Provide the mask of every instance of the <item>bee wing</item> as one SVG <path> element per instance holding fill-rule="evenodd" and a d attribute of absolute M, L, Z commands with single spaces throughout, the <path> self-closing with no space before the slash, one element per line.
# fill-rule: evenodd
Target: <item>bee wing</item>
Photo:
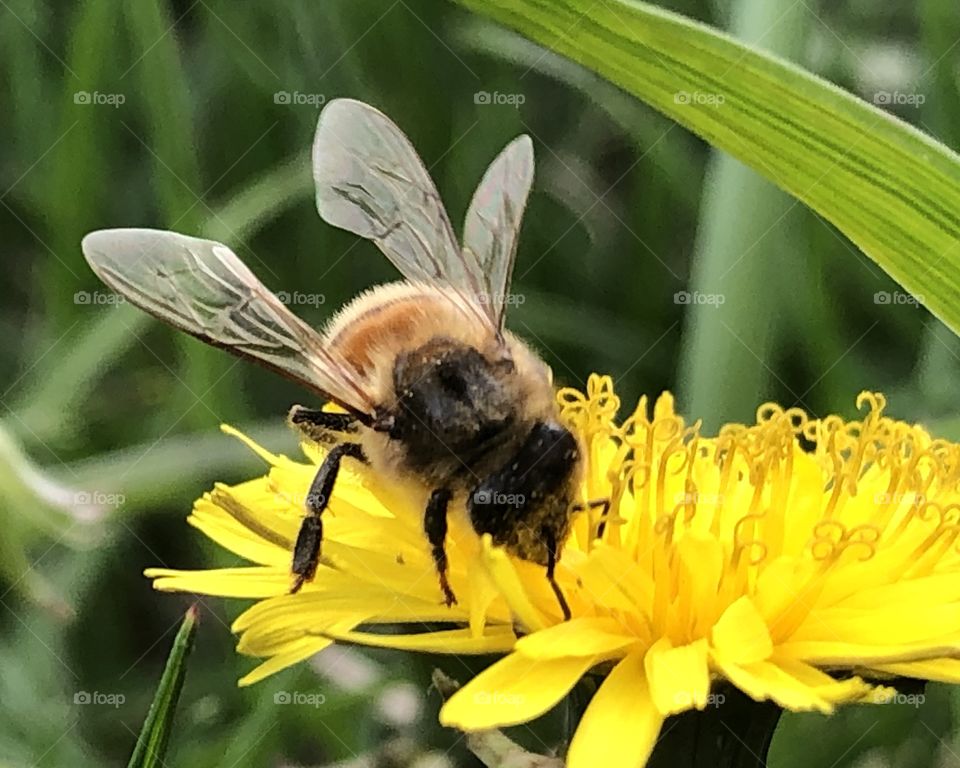
<path fill-rule="evenodd" d="M 326 348 L 322 336 L 293 314 L 256 277 L 228 247 L 217 242 L 181 235 L 173 232 L 147 229 L 113 229 L 91 232 L 82 241 L 83 254 L 94 271 L 107 284 L 139 308 L 188 333 L 239 356 L 250 358 L 360 416 L 372 414 L 375 401 L 347 362 Z"/>
<path fill-rule="evenodd" d="M 325 222 L 372 240 L 408 280 L 441 286 L 468 316 L 497 331 L 490 312 L 484 307 L 486 281 L 480 262 L 460 251 L 451 224 L 432 179 L 409 140 L 391 120 L 372 106 L 350 99 L 337 99 L 328 103 L 320 115 L 313 148 L 313 164 L 318 210 Z"/>
<path fill-rule="evenodd" d="M 466 216 L 464 230 L 464 260 L 477 263 L 477 270 L 483 278 L 485 296 L 483 307 L 488 310 L 491 321 L 498 330 L 502 329 L 521 222 L 533 179 L 534 167 L 533 148 L 530 136 L 522 135 L 509 143 L 488 168 L 474 194 Z"/>

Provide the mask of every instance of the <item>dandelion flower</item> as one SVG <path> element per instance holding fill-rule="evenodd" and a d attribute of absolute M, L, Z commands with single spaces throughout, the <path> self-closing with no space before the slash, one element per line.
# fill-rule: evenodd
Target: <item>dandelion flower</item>
<path fill-rule="evenodd" d="M 325 519 L 324 559 L 314 581 L 290 596 L 290 557 L 302 513 L 302 501 L 324 452 L 318 445 L 303 445 L 306 461 L 294 461 L 249 444 L 271 465 L 268 475 L 236 486 L 220 486 L 197 502 L 189 521 L 205 534 L 255 565 L 207 571 L 148 570 L 158 589 L 259 599 L 235 623 L 240 652 L 267 659 L 240 682 L 253 683 L 340 640 L 431 653 L 501 653 L 505 656 L 463 686 L 441 709 L 441 722 L 468 731 L 525 723 L 553 708 L 585 674 L 602 680 L 573 737 L 566 760 L 571 767 L 644 765 L 668 716 L 710 705 L 712 685 L 723 678 L 750 697 L 788 709 L 830 712 L 841 702 L 886 701 L 890 690 L 875 683 L 897 676 L 960 683 L 960 446 L 932 438 L 924 429 L 887 418 L 883 396 L 864 392 L 856 401 L 863 419 L 814 418 L 799 409 L 763 404 L 754 425 L 727 424 L 716 437 L 705 437 L 675 413 L 672 396 L 663 393 L 651 408 L 645 397 L 625 421 L 617 422 L 619 403 L 608 377 L 591 376 L 586 394 L 567 389 L 559 393 L 564 420 L 580 437 L 588 458 L 582 498 L 610 500 L 609 508 L 581 512 L 563 549 L 556 575 L 574 616 L 565 622 L 541 567 L 514 558 L 474 533 L 465 515 L 452 514 L 448 538 L 450 581 L 461 603 L 443 606 L 428 545 L 421 531 L 422 506 L 412 489 L 382 486 L 359 465 L 342 472 Z M 371 632 L 378 623 L 423 628 L 404 635 Z"/>

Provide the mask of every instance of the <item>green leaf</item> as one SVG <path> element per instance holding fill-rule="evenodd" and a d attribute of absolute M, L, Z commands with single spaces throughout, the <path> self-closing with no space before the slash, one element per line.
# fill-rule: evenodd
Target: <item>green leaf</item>
<path fill-rule="evenodd" d="M 164 225 L 181 231 L 194 232 L 198 230 L 205 211 L 199 199 L 203 194 L 193 122 L 191 92 L 177 42 L 176 21 L 168 11 L 167 4 L 154 0 L 135 2 L 128 0 L 124 3 L 124 15 L 134 47 L 135 59 L 123 76 L 140 84 L 136 97 L 140 100 L 147 123 L 147 133 L 141 137 L 136 127 L 127 125 L 127 130 L 134 134 L 144 156 L 153 168 L 151 180 L 155 187 Z"/>
<path fill-rule="evenodd" d="M 766 176 L 833 223 L 876 262 L 956 332 L 960 324 L 960 158 L 943 145 L 892 116 L 800 68 L 741 43 L 709 27 L 644 3 L 615 0 L 596 4 L 581 0 L 458 0 L 461 5 L 483 13 L 605 77 Z"/>
<path fill-rule="evenodd" d="M 799 213 L 794 200 L 731 156 L 717 152 L 711 157 L 702 199 L 696 247 L 686 296 L 705 297 L 707 302 L 692 301 L 687 308 L 678 376 L 678 390 L 683 407 L 703 419 L 703 427 L 710 434 L 726 421 L 751 422 L 758 403 L 768 399 L 771 371 L 768 361 L 779 340 L 785 319 L 779 294 L 766 288 L 787 273 L 792 261 L 802 262 L 796 251 Z M 762 40 L 767 47 L 792 59 L 803 50 L 809 28 L 816 23 L 813 10 L 792 0 L 737 0 L 732 9 L 731 31 L 746 42 Z M 724 369 L 725 386 L 717 387 L 716 372 Z M 770 253 L 778 254 L 777 262 L 767 257 Z"/>
<path fill-rule="evenodd" d="M 172 650 L 135 748 L 127 768 L 154 768 L 165 765 L 163 761 L 166 751 L 176 707 L 186 674 L 186 659 L 191 649 L 198 620 L 198 610 L 195 604 L 186 613 L 183 621 L 174 641 Z"/>

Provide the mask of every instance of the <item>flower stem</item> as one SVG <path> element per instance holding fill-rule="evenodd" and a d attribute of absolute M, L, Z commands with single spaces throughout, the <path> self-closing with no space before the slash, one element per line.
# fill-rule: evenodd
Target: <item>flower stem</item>
<path fill-rule="evenodd" d="M 670 718 L 664 724 L 659 739 L 646 768 L 684 768 L 688 766 L 710 766 L 714 768 L 766 768 L 766 758 L 782 709 L 772 702 L 756 702 L 731 685 L 717 685 L 713 698 L 714 702 L 702 711 L 692 710 Z"/>

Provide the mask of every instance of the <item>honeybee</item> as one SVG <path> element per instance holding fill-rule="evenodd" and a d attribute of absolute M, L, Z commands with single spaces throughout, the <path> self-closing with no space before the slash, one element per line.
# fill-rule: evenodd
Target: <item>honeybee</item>
<path fill-rule="evenodd" d="M 381 478 L 415 478 L 424 489 L 423 528 L 432 553 L 443 598 L 448 607 L 457 601 L 447 577 L 446 535 L 449 511 L 465 509 L 474 530 L 522 559 L 542 565 L 566 619 L 570 610 L 555 577 L 555 569 L 575 512 L 582 471 L 582 446 L 560 420 L 550 369 L 530 347 L 503 327 L 521 220 L 533 179 L 533 147 L 525 134 L 510 142 L 486 170 L 468 208 L 460 247 L 433 182 L 409 140 L 391 120 L 370 105 L 344 98 L 329 102 L 320 115 L 312 152 L 318 211 L 325 222 L 373 241 L 406 279 L 365 291 L 341 309 L 320 333 L 297 317 L 224 244 L 171 232 L 146 229 L 108 229 L 87 234 L 81 245 L 87 261 L 101 279 L 139 308 L 215 346 L 268 367 L 342 408 L 342 413 L 294 405 L 287 419 L 307 438 L 330 446 L 309 490 L 291 564 L 292 593 L 314 578 L 320 557 L 323 531 L 322 518 L 343 460 L 362 462 Z"/>

